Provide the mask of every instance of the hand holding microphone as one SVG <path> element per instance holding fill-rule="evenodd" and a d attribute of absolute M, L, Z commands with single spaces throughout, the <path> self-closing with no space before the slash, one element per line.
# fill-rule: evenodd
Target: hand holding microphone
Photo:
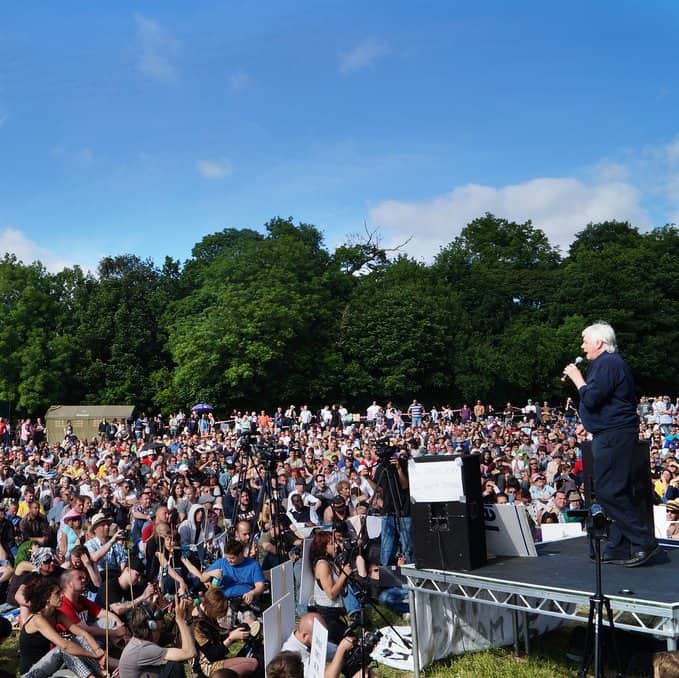
<path fill-rule="evenodd" d="M 573 363 L 565 368 L 560 379 L 564 383 L 569 376 L 569 368 L 573 367 L 573 368 L 577 369 L 577 365 L 581 364 L 583 362 L 583 358 L 581 356 L 578 356 L 574 359 Z M 578 372 L 579 374 L 579 369 Z"/>

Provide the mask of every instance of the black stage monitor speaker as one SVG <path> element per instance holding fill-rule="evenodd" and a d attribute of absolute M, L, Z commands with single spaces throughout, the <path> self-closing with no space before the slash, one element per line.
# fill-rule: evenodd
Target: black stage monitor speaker
<path fill-rule="evenodd" d="M 639 516 L 649 526 L 649 535 L 654 537 L 653 492 L 650 473 L 649 454 L 649 442 L 639 440 L 633 462 L 633 497 Z M 593 472 L 593 462 L 591 441 L 585 441 L 581 444 L 586 505 L 590 506 L 596 502 L 596 490 Z"/>
<path fill-rule="evenodd" d="M 466 455 L 461 457 L 462 462 L 461 471 L 463 494 L 463 501 L 415 502 L 412 506 L 412 515 L 415 563 L 417 568 L 445 570 L 470 570 L 483 566 L 487 560 L 480 478 L 480 461 L 478 455 Z M 414 463 L 452 463 L 452 458 L 448 456 L 417 457 Z"/>

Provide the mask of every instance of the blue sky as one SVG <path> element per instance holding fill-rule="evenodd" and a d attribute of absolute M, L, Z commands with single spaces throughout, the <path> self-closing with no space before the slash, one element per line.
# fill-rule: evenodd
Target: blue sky
<path fill-rule="evenodd" d="M 130 252 L 162 262 L 166 254 L 183 261 L 202 236 L 226 228 L 260 228 L 273 216 L 290 216 L 322 228 L 329 249 L 367 227 L 378 230 L 385 246 L 408 242 L 404 251 L 427 262 L 470 221 L 488 211 L 513 220 L 530 219 L 563 249 L 588 222 L 611 218 L 626 219 L 643 229 L 679 220 L 679 58 L 676 47 L 679 2 L 396 2 L 177 2 L 65 2 L 5 3 L 0 11 L 0 252 L 11 251 L 27 262 L 39 257 L 51 271 L 76 263 L 93 270 L 101 256 Z"/>

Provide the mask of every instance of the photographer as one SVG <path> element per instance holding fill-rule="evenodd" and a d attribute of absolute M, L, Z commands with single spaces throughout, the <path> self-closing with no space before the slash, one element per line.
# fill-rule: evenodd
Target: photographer
<path fill-rule="evenodd" d="M 338 643 L 348 628 L 342 618 L 346 611 L 343 601 L 343 595 L 352 570 L 351 565 L 346 563 L 339 567 L 335 561 L 338 550 L 335 532 L 319 531 L 314 534 L 310 548 L 310 557 L 314 573 L 313 610 L 320 614 L 328 630 L 328 637 L 333 643 Z"/>
<path fill-rule="evenodd" d="M 110 528 L 113 522 L 111 518 L 103 513 L 98 513 L 92 518 L 91 529 L 94 536 L 85 542 L 85 546 L 89 552 L 91 560 L 95 563 L 100 573 L 104 572 L 105 568 L 120 570 L 127 563 L 127 554 L 124 547 L 125 531 L 117 529 L 113 536 L 109 538 Z"/>
<path fill-rule="evenodd" d="M 163 678 L 185 678 L 184 662 L 196 656 L 195 642 L 189 624 L 193 607 L 192 601 L 188 599 L 176 599 L 175 604 L 177 628 L 179 632 L 179 647 L 161 647 L 158 643 L 161 633 L 161 624 L 156 620 L 154 612 L 143 605 L 134 609 L 130 616 L 129 625 L 133 637 L 125 647 L 121 655 L 119 665 L 119 678 L 139 678 L 151 674 Z"/>
<path fill-rule="evenodd" d="M 314 620 L 317 620 L 325 626 L 324 619 L 319 614 L 309 613 L 300 618 L 297 628 L 282 645 L 282 652 L 294 652 L 301 656 L 305 676 L 308 672 L 311 658 L 310 652 L 312 644 Z M 344 659 L 354 646 L 354 639 L 348 636 L 340 639 L 339 645 L 328 641 L 326 652 L 326 659 L 328 663 L 325 670 L 324 678 L 336 678 L 340 676 Z M 268 671 L 269 676 L 272 671 Z"/>
<path fill-rule="evenodd" d="M 383 566 L 388 566 L 395 563 L 397 537 L 407 563 L 412 562 L 413 556 L 412 523 L 410 503 L 409 483 L 407 471 L 407 453 L 404 449 L 397 455 L 393 453 L 393 447 L 388 446 L 383 439 L 378 446 L 378 453 L 379 461 L 374 473 L 374 481 L 377 489 L 373 498 L 374 503 L 378 496 L 381 502 L 382 521 L 381 540 L 381 554 L 380 561 Z"/>
<path fill-rule="evenodd" d="M 198 657 L 200 668 L 207 678 L 220 669 L 230 669 L 240 676 L 250 675 L 256 672 L 258 668 L 258 662 L 256 658 L 239 656 L 229 657 L 229 650 L 236 642 L 249 640 L 250 632 L 244 628 L 237 627 L 230 629 L 225 629 L 220 625 L 219 620 L 225 617 L 228 611 L 228 601 L 220 590 L 211 586 L 207 591 L 198 609 L 198 615 L 194 619 L 193 632 L 198 651 Z"/>

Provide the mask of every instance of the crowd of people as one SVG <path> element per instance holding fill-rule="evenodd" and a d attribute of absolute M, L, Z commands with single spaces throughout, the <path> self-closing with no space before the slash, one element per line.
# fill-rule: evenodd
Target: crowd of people
<path fill-rule="evenodd" d="M 523 503 L 536 526 L 551 522 L 568 522 L 568 508 L 579 508 L 583 499 L 582 435 L 574 402 L 569 398 L 557 407 L 531 401 L 496 409 L 479 400 L 459 408 L 426 406 L 414 399 L 405 409 L 375 401 L 359 416 L 336 404 L 313 412 L 308 406 L 279 408 L 274 413 L 234 412 L 226 421 L 217 421 L 209 411 L 138 417 L 131 421 L 102 421 L 97 439 L 80 441 L 68 425 L 59 444 L 49 444 L 41 421 L 0 422 L 0 601 L 5 611 L 19 609 L 21 676 L 44 678 L 63 665 L 82 678 L 116 672 L 123 678 L 136 678 L 155 666 L 155 673 L 181 675 L 183 661 L 194 659 L 193 669 L 208 678 L 261 673 L 262 655 L 254 641 L 261 632 L 260 616 L 268 598 L 267 571 L 283 561 L 299 559 L 307 537 L 315 584 L 308 612 L 284 647 L 302 653 L 315 619 L 327 627 L 330 646 L 343 657 L 351 647 L 345 635 L 365 593 L 401 614 L 408 614 L 407 594 L 391 566 L 414 562 L 407 460 L 424 455 L 479 454 L 484 503 Z M 641 398 L 639 438 L 648 442 L 650 468 L 657 503 L 667 503 L 671 537 L 679 536 L 679 469 L 679 407 L 667 397 Z M 168 644 L 162 621 L 169 613 L 176 619 L 175 636 Z M 381 516 L 381 533 L 368 534 L 368 516 Z M 329 656 L 328 675 L 339 675 L 343 663 Z"/>

